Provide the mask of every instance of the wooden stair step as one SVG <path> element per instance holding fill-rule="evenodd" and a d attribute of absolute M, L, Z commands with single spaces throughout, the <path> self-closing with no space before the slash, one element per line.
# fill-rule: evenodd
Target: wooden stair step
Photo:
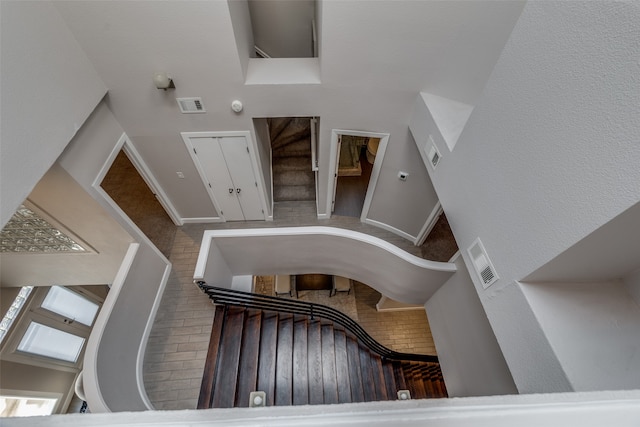
<path fill-rule="evenodd" d="M 336 368 L 335 347 L 335 339 L 333 325 L 327 322 L 321 322 L 322 350 L 322 372 L 324 391 L 324 404 L 333 404 L 338 403 L 338 392 Z"/>
<path fill-rule="evenodd" d="M 208 350 L 198 402 L 197 409 L 206 409 L 211 407 L 211 403 L 213 390 L 213 382 L 215 378 L 215 374 L 219 352 L 220 340 L 224 324 L 225 318 L 226 307 L 222 306 L 216 306 L 214 313 L 214 320 L 210 337 Z"/>
<path fill-rule="evenodd" d="M 387 395 L 387 400 L 394 400 L 397 396 L 397 392 L 399 389 L 396 384 L 394 374 L 394 367 L 391 361 L 386 360 L 382 362 L 382 367 L 384 379 L 384 384 L 386 389 Z"/>
<path fill-rule="evenodd" d="M 309 320 L 308 327 L 308 351 L 307 355 L 308 361 L 309 402 L 312 405 L 324 403 L 324 392 L 322 366 L 323 366 L 322 344 L 321 333 L 321 322 L 317 319 Z"/>
<path fill-rule="evenodd" d="M 293 401 L 292 394 L 293 378 L 292 374 L 293 344 L 293 315 L 282 313 L 279 317 L 277 346 L 276 357 L 276 373 L 275 406 L 285 406 L 292 405 Z"/>
<path fill-rule="evenodd" d="M 293 345 L 293 405 L 304 405 L 309 404 L 309 382 L 308 378 L 309 374 L 308 365 L 308 321 L 306 316 L 298 315 L 294 316 L 293 336 L 294 340 Z"/>
<path fill-rule="evenodd" d="M 362 376 L 362 380 L 364 395 L 364 401 L 376 401 L 377 399 L 375 381 L 373 373 L 373 367 L 371 362 L 371 358 L 370 351 L 363 346 L 359 346 L 360 364 L 361 372 Z"/>
<path fill-rule="evenodd" d="M 278 317 L 277 313 L 271 312 L 264 312 L 260 337 L 260 350 L 258 368 L 258 390 L 266 392 L 266 406 L 273 406 L 275 401 L 274 397 L 276 380 L 275 376 L 276 372 L 276 356 L 278 329 Z"/>
<path fill-rule="evenodd" d="M 365 400 L 361 367 L 360 364 L 360 352 L 358 343 L 355 337 L 350 334 L 346 334 L 346 344 L 348 365 L 351 393 L 351 402 L 364 402 Z"/>
<path fill-rule="evenodd" d="M 214 388 L 211 407 L 218 408 L 228 408 L 233 407 L 235 401 L 236 389 L 238 378 L 238 361 L 240 356 L 245 310 L 242 308 L 228 308 L 226 315 L 226 319 L 222 336 L 214 384 Z"/>
<path fill-rule="evenodd" d="M 236 392 L 235 407 L 248 407 L 250 393 L 257 390 L 257 382 L 259 358 L 260 346 L 260 335 L 262 316 L 262 311 L 258 310 L 247 310 L 245 316 L 244 333 L 242 337 L 242 344 L 239 362 L 240 366 L 238 377 L 238 386 Z"/>
<path fill-rule="evenodd" d="M 336 374 L 338 390 L 338 403 L 348 403 L 352 402 L 351 389 L 351 379 L 349 373 L 349 364 L 347 350 L 347 340 L 345 331 L 334 327 L 335 357 Z"/>

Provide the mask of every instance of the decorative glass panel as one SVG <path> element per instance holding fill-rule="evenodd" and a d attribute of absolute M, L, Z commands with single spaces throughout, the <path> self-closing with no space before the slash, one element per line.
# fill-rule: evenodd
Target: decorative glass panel
<path fill-rule="evenodd" d="M 31 292 L 34 286 L 23 286 L 18 295 L 14 300 L 12 304 L 0 323 L 0 342 L 2 342 L 10 327 L 16 317 L 20 311 L 26 300 L 28 296 Z"/>
<path fill-rule="evenodd" d="M 86 252 L 86 249 L 69 237 L 40 217 L 33 211 L 23 205 L 22 204 L 0 232 L 0 252 L 33 252 L 37 253 L 48 252 Z"/>
<path fill-rule="evenodd" d="M 61 315 L 70 320 L 79 322 L 87 326 L 91 326 L 98 310 L 99 306 L 80 295 L 72 291 L 60 286 L 52 286 L 44 300 L 41 307 Z"/>
<path fill-rule="evenodd" d="M 17 349 L 20 351 L 57 359 L 74 363 L 76 362 L 84 344 L 85 339 L 63 331 L 34 322 L 31 322 Z"/>

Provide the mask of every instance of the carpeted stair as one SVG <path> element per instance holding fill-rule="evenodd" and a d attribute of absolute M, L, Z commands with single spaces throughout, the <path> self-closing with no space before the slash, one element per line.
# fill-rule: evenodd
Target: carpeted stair
<path fill-rule="evenodd" d="M 314 201 L 316 196 L 315 191 L 315 178 L 314 173 L 311 169 L 311 145 L 310 141 L 311 131 L 309 118 L 271 118 L 269 122 L 272 155 L 274 202 L 293 201 Z"/>

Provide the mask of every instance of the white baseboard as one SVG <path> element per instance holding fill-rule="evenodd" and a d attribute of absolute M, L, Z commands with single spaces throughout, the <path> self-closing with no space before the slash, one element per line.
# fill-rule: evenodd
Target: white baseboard
<path fill-rule="evenodd" d="M 205 217 L 197 218 L 199 217 L 196 217 L 192 218 L 181 218 L 181 219 L 184 224 L 203 223 L 220 223 L 225 222 L 222 218 L 218 217 Z"/>
<path fill-rule="evenodd" d="M 405 232 L 387 224 L 367 218 L 363 222 L 370 225 L 380 228 L 395 234 L 408 240 L 412 242 L 416 242 L 416 236 L 413 236 Z"/>

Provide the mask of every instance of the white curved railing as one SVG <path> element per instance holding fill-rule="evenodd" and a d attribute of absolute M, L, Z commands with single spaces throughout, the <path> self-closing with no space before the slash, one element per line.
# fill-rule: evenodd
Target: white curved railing
<path fill-rule="evenodd" d="M 431 261 L 418 258 L 379 238 L 354 231 L 330 227 L 312 226 L 304 227 L 270 228 L 205 231 L 194 275 L 194 280 L 201 280 L 210 285 L 230 288 L 234 277 L 252 275 L 297 274 L 326 274 L 343 276 L 365 283 L 385 295 L 400 302 L 423 305 L 448 279 L 456 270 L 455 264 Z"/>

